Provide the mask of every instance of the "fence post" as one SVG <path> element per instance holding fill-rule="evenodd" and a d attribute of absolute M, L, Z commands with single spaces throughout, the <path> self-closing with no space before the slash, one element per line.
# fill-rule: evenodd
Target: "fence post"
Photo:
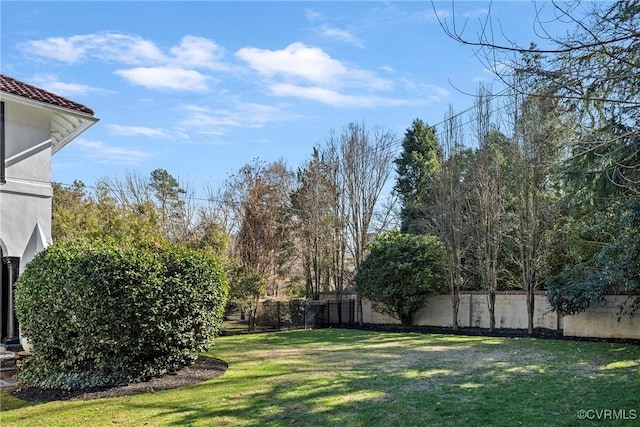
<path fill-rule="evenodd" d="M 327 314 L 327 315 L 324 326 L 322 327 L 330 327 L 329 319 L 330 317 L 330 305 L 328 301 L 327 302 L 324 306 L 326 310 Z"/>
<path fill-rule="evenodd" d="M 277 324 L 277 329 L 279 332 L 280 328 L 280 301 L 276 301 L 276 306 Z"/>
<path fill-rule="evenodd" d="M 355 300 L 351 299 L 350 302 L 350 322 L 351 324 L 355 323 Z"/>

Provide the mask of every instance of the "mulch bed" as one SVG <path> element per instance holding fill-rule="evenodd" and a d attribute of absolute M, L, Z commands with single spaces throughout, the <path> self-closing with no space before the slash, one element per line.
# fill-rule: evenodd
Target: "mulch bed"
<path fill-rule="evenodd" d="M 34 387 L 28 387 L 20 388 L 12 392 L 13 395 L 23 400 L 42 402 L 58 400 L 87 400 L 154 392 L 162 390 L 171 389 L 199 383 L 215 378 L 223 374 L 228 367 L 227 362 L 211 357 L 199 356 L 194 364 L 186 367 L 174 373 L 164 375 L 145 382 L 136 383 L 123 386 L 91 388 L 77 391 L 70 391 L 58 389 L 45 389 Z"/>

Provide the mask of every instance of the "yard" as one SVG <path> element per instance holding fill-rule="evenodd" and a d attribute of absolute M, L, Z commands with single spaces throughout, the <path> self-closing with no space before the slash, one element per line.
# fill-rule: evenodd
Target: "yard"
<path fill-rule="evenodd" d="M 605 420 L 624 419 L 623 425 L 638 425 L 640 421 L 640 347 L 634 345 L 552 340 L 499 338 L 324 329 L 314 330 L 220 337 L 209 355 L 228 361 L 229 367 L 225 374 L 211 381 L 179 389 L 108 399 L 38 403 L 19 400 L 4 391 L 1 396 L 1 424 L 51 426 L 112 425 L 204 425 L 208 426 L 231 425 L 375 426 L 456 425 L 536 426 L 545 425 L 600 425 Z"/>

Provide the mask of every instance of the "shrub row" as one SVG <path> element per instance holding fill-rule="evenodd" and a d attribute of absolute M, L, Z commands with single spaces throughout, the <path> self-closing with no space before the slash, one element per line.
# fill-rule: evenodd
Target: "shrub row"
<path fill-rule="evenodd" d="M 206 255 L 186 248 L 167 246 L 121 247 L 113 242 L 77 240 L 54 245 L 39 253 L 27 267 L 16 286 L 16 308 L 20 323 L 34 349 L 35 356 L 22 365 L 17 378 L 25 383 L 39 387 L 73 389 L 130 383 L 171 372 L 193 362 L 197 352 L 206 351 L 213 343 L 214 337 L 220 328 L 227 296 L 227 280 L 221 263 Z"/>

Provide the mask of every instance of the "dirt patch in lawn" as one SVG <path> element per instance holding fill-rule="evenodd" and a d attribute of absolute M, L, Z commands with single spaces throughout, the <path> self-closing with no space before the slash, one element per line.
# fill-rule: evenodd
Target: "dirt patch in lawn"
<path fill-rule="evenodd" d="M 115 387 L 104 387 L 73 391 L 69 391 L 58 389 L 45 389 L 34 387 L 26 387 L 15 390 L 12 394 L 20 399 L 40 402 L 58 400 L 87 400 L 154 392 L 164 390 L 177 388 L 202 382 L 215 378 L 223 374 L 228 367 L 227 363 L 215 358 L 199 356 L 195 363 L 176 372 L 152 379 L 148 381 Z"/>

